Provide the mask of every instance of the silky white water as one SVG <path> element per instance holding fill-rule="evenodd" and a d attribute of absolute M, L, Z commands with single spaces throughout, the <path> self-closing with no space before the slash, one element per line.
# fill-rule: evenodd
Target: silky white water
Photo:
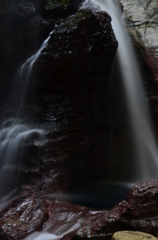
<path fill-rule="evenodd" d="M 10 194 L 10 191 L 14 189 L 14 188 L 17 184 L 18 176 L 18 152 L 23 145 L 26 140 L 31 134 L 35 132 L 39 134 L 43 134 L 43 131 L 39 129 L 31 128 L 25 124 L 20 122 L 20 121 L 21 120 L 12 118 L 3 122 L 0 132 L 0 157 L 1 161 L 0 174 L 0 203 L 6 202 L 11 196 L 12 198 L 12 191 Z"/>
<path fill-rule="evenodd" d="M 20 118 L 20 112 L 23 107 L 26 96 L 26 91 L 31 77 L 33 65 L 38 58 L 42 50 L 46 47 L 48 42 L 50 38 L 51 32 L 47 39 L 43 43 L 40 49 L 21 66 L 16 76 L 19 82 L 18 82 L 16 87 L 19 87 L 20 82 L 22 82 L 24 86 L 21 93 L 21 97 L 17 111 L 12 118 L 5 118 L 1 124 L 0 131 L 0 160 L 1 158 L 0 167 L 0 204 L 2 204 L 11 198 L 16 193 L 15 189 L 18 181 L 18 153 L 30 135 L 36 132 L 37 134 L 42 136 L 44 132 L 43 130 L 34 127 L 28 124 L 25 120 Z"/>
<path fill-rule="evenodd" d="M 65 235 L 70 232 L 72 232 L 78 229 L 81 225 L 78 221 L 78 223 L 74 223 L 74 222 L 70 220 L 70 221 L 67 222 L 61 226 L 57 227 L 55 231 L 54 229 L 54 233 L 50 233 L 51 226 L 46 228 L 43 232 L 36 232 L 32 234 L 26 238 L 24 239 L 27 240 L 56 240 L 60 239 Z"/>
<path fill-rule="evenodd" d="M 121 12 L 120 7 L 118 0 L 92 0 L 95 4 L 100 6 L 101 10 L 108 12 L 112 19 L 112 26 L 117 40 L 119 44 L 117 53 L 118 63 L 120 68 L 122 80 L 123 82 L 127 105 L 129 113 L 129 122 L 133 139 L 133 146 L 132 146 L 134 153 L 134 159 L 132 173 L 132 181 L 135 182 L 151 179 L 157 178 L 158 174 L 158 152 L 151 125 L 149 115 L 146 108 L 144 90 L 143 91 L 142 78 L 139 69 L 137 60 L 133 49 L 127 32 L 125 28 L 125 24 L 122 20 Z M 127 180 L 131 181 L 131 175 Z"/>
<path fill-rule="evenodd" d="M 43 42 L 43 43 L 40 48 L 34 55 L 27 59 L 25 63 L 21 66 L 18 72 L 20 79 L 22 82 L 23 83 L 24 81 L 23 95 L 21 99 L 20 105 L 20 109 L 19 109 L 20 111 L 22 107 L 26 96 L 26 90 L 27 90 L 30 78 L 31 78 L 33 66 L 35 62 L 38 58 L 42 50 L 47 47 L 48 42 L 50 38 L 50 37 L 54 30 L 49 34 L 48 38 Z"/>

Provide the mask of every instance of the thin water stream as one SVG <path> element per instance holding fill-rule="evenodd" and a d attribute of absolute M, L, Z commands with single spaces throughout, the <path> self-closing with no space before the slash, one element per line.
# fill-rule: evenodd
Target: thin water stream
<path fill-rule="evenodd" d="M 46 47 L 52 33 L 52 31 L 47 39 L 43 43 L 37 53 L 28 59 L 26 61 L 20 68 L 16 76 L 18 80 L 16 86 L 18 89 L 21 81 L 23 83 L 23 87 L 20 96 L 21 96 L 17 110 L 12 117 L 8 118 L 4 118 L 1 124 L 0 133 L 0 157 L 1 161 L 0 166 L 0 205 L 7 201 L 17 193 L 16 189 L 18 181 L 18 163 L 19 165 L 18 156 L 19 151 L 23 148 L 26 141 L 31 134 L 36 133 L 39 135 L 43 136 L 44 132 L 43 130 L 36 127 L 32 126 L 26 122 L 26 120 L 20 117 L 21 110 L 24 106 L 25 99 L 27 98 L 26 94 L 29 83 L 31 77 L 33 65 L 39 56 L 42 50 Z"/>

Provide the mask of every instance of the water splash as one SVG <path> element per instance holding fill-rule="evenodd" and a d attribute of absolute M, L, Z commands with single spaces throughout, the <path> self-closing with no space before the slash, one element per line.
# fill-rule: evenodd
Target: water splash
<path fill-rule="evenodd" d="M 145 100 L 145 96 L 142 83 L 142 78 L 138 66 L 137 60 L 134 51 L 130 42 L 128 34 L 125 28 L 125 24 L 121 19 L 121 12 L 118 0 L 92 0 L 95 4 L 100 6 L 101 10 L 108 12 L 112 19 L 112 25 L 117 39 L 119 43 L 118 51 L 117 54 L 118 62 L 121 72 L 126 98 L 129 114 L 129 122 L 131 127 L 131 131 L 133 139 L 133 144 L 134 158 L 135 160 L 133 164 L 132 179 L 133 182 L 143 181 L 145 180 L 157 178 L 158 174 L 158 152 L 156 142 L 154 138 L 149 115 L 146 108 Z M 130 178 L 125 180 L 131 180 L 131 176 L 128 177 Z"/>

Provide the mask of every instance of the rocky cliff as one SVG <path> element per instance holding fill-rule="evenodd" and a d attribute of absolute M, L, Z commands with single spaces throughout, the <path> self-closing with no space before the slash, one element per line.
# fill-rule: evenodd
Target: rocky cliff
<path fill-rule="evenodd" d="M 110 111 L 109 98 L 110 74 L 118 43 L 115 38 L 111 25 L 111 17 L 92 4 L 87 4 L 86 8 L 81 7 L 81 1 L 50 1 L 40 1 L 18 0 L 14 1 L 0 1 L 1 12 L 0 45 L 1 79 L 0 87 L 1 93 L 1 111 L 8 109 L 8 116 L 17 111 L 20 92 L 26 82 L 20 82 L 19 87 L 14 88 L 14 83 L 18 84 L 18 78 L 14 77 L 20 65 L 39 49 L 41 44 L 48 36 L 52 32 L 47 46 L 41 52 L 33 67 L 31 78 L 28 84 L 27 93 L 23 107 L 20 113 L 21 118 L 34 125 L 44 129 L 44 136 L 42 140 L 37 134 L 33 134 L 27 140 L 22 152 L 18 153 L 19 163 L 18 171 L 19 175 L 18 189 L 21 194 L 1 211 L 1 239 L 20 239 L 37 229 L 41 229 L 49 214 L 46 209 L 49 204 L 42 200 L 42 196 L 49 193 L 62 192 L 76 185 L 83 184 L 84 180 L 100 178 L 106 168 L 104 160 L 109 154 L 110 125 L 108 116 Z M 32 219 L 27 211 L 27 207 L 18 208 L 19 202 L 23 207 L 28 199 L 33 199 L 30 208 Z M 14 217 L 7 228 L 5 217 L 6 215 Z M 12 89 L 17 89 L 11 97 Z M 23 221 L 18 210 L 23 214 Z M 36 211 L 32 211 L 35 205 Z M 13 214 L 14 210 L 18 213 Z"/>
<path fill-rule="evenodd" d="M 27 92 L 27 96 L 24 107 L 21 111 L 21 117 L 26 119 L 30 123 L 43 129 L 45 133 L 42 140 L 37 134 L 32 134 L 26 143 L 23 150 L 18 156 L 20 164 L 18 168 L 19 178 L 18 188 L 19 192 L 12 200 L 1 208 L 0 215 L 0 238 L 6 240 L 12 239 L 16 240 L 23 239 L 31 233 L 44 230 L 65 236 L 61 239 L 86 239 L 92 237 L 96 239 L 111 239 L 112 234 L 118 230 L 136 230 L 148 232 L 158 236 L 157 225 L 157 202 L 158 184 L 157 180 L 150 181 L 138 184 L 132 188 L 125 200 L 110 210 L 98 211 L 68 203 L 67 195 L 59 195 L 66 191 L 79 185 L 83 186 L 84 181 L 99 180 L 108 173 L 109 160 L 112 132 L 116 137 L 113 150 L 120 149 L 120 145 L 126 146 L 122 140 L 123 130 L 126 126 L 122 120 L 122 113 L 124 109 L 119 109 L 117 88 L 112 91 L 110 87 L 118 87 L 116 83 L 111 81 L 112 66 L 118 43 L 115 38 L 111 25 L 111 17 L 88 1 L 86 8 L 80 7 L 83 1 L 77 0 L 58 0 L 54 1 L 50 0 L 35 1 L 23 0 L 17 0 L 13 2 L 9 1 L 0 1 L 1 12 L 0 41 L 1 81 L 0 86 L 1 96 L 1 111 L 11 103 L 5 100 L 12 92 L 7 90 L 13 88 L 14 83 L 13 77 L 21 64 L 39 49 L 41 44 L 48 36 L 52 32 L 47 46 L 42 51 L 34 64 L 30 83 Z M 149 11 L 151 4 L 156 3 L 151 1 L 122 1 L 130 30 L 136 40 L 143 48 L 155 51 L 156 47 L 147 43 L 143 39 L 143 28 L 147 30 L 146 25 L 156 28 L 156 24 L 146 19 L 146 15 L 153 11 L 152 18 L 157 22 L 155 8 Z M 10 112 L 17 110 L 17 105 L 20 90 L 24 83 L 22 82 L 15 94 L 16 98 Z M 46 233 L 42 232 L 40 236 L 44 239 Z M 118 164 L 115 171 L 116 175 L 119 166 Z M 134 18 L 138 9 L 139 14 Z M 146 34 L 145 39 L 150 37 Z"/>

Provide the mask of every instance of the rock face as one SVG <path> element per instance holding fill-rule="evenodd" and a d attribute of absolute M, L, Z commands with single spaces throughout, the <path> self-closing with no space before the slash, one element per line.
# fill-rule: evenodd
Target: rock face
<path fill-rule="evenodd" d="M 79 9 L 80 1 L 75 1 L 20 1 L 15 1 L 11 16 L 11 23 L 7 23 L 10 28 L 9 34 L 4 37 L 4 27 L 6 23 L 6 16 L 9 10 L 8 5 L 3 0 L 3 10 L 0 16 L 4 24 L 1 29 L 0 47 L 1 74 L 4 81 L 0 84 L 2 109 L 7 87 L 14 85 L 12 76 L 17 66 L 39 49 L 41 43 L 52 30 L 47 46 L 43 49 L 33 67 L 31 79 L 27 92 L 27 96 L 24 107 L 21 111 L 21 117 L 27 119 L 28 123 L 37 125 L 45 131 L 45 136 L 42 140 L 37 134 L 32 134 L 26 142 L 23 152 L 19 152 L 19 189 L 19 193 L 11 202 L 4 205 L 0 212 L 0 239 L 22 239 L 32 232 L 41 230 L 48 227 L 50 232 L 62 234 L 64 240 L 93 237 L 98 238 L 110 239 L 114 232 L 122 230 L 131 230 L 144 231 L 158 236 L 157 218 L 158 214 L 157 206 L 158 184 L 157 180 L 139 184 L 132 188 L 125 200 L 109 211 L 98 211 L 61 202 L 52 193 L 62 193 L 84 182 L 99 179 L 106 174 L 108 162 L 104 161 L 109 157 L 111 130 L 111 123 L 109 119 L 112 110 L 109 102 L 110 74 L 115 53 L 118 45 L 111 27 L 111 17 L 106 13 L 101 11 L 92 4 L 85 9 Z M 11 110 L 15 111 L 18 104 L 20 88 L 14 95 L 16 100 Z M 18 12 L 21 5 L 23 12 Z M 15 32 L 13 42 L 11 36 Z M 31 41 L 33 45 L 29 48 Z"/>
<path fill-rule="evenodd" d="M 120 203 L 112 209 L 108 211 L 99 211 L 62 202 L 56 199 L 55 195 L 45 193 L 48 193 L 48 186 L 50 182 L 50 175 L 45 178 L 45 187 L 43 184 L 43 180 L 36 181 L 35 186 L 23 186 L 23 190 L 21 194 L 15 198 L 12 202 L 5 206 L 0 212 L 1 216 L 0 222 L 1 226 L 1 234 L 0 232 L 1 239 L 22 239 L 30 233 L 35 231 L 39 231 L 46 227 L 51 234 L 51 232 L 57 235 L 60 235 L 63 240 L 77 239 L 93 237 L 94 239 L 103 238 L 106 240 L 110 240 L 113 234 L 118 231 L 130 230 L 145 232 L 143 238 L 141 234 L 138 239 L 149 239 L 145 237 L 151 237 L 151 239 L 155 239 L 153 236 L 158 236 L 157 216 L 158 214 L 157 206 L 158 184 L 158 180 L 154 180 L 137 184 L 132 188 L 124 201 Z M 113 239 L 120 239 L 116 233 Z M 33 239 L 32 234 L 28 239 Z M 40 232 L 41 236 L 45 233 Z M 146 234 L 147 233 L 154 235 L 152 236 Z M 135 234 L 139 235 L 139 233 L 133 233 Z"/>
<path fill-rule="evenodd" d="M 95 14 L 88 10 L 81 10 L 69 17 L 55 28 L 51 36 L 47 47 L 42 52 L 40 57 L 36 63 L 34 71 L 34 78 L 38 80 L 37 84 L 41 90 L 43 97 L 54 94 L 64 94 L 69 99 L 71 106 L 74 105 L 76 111 L 78 110 L 86 115 L 88 113 L 92 121 L 104 123 L 106 120 L 106 115 L 104 108 L 106 109 L 106 100 L 105 98 L 109 82 L 108 83 L 108 78 L 110 71 L 110 69 L 116 49 L 117 41 L 111 41 L 114 37 L 111 32 L 109 27 L 110 19 L 105 13 L 97 13 Z M 103 110 L 98 106 L 102 105 Z M 66 71 L 62 70 L 66 69 Z"/>
<path fill-rule="evenodd" d="M 82 237 L 87 235 L 89 232 L 94 236 L 101 235 L 101 233 L 107 235 L 105 234 L 111 233 L 118 230 L 135 230 L 150 233 L 156 236 L 158 235 L 157 226 L 157 196 L 158 180 L 153 180 L 135 185 L 131 190 L 124 201 L 119 204 L 110 211 L 102 213 L 103 215 L 94 222 L 88 228 L 88 226 L 81 228 L 78 232 Z"/>
<path fill-rule="evenodd" d="M 109 144 L 109 134 L 108 109 L 109 77 L 113 60 L 117 47 L 117 42 L 114 36 L 111 26 L 111 19 L 108 14 L 101 12 L 97 9 L 94 11 L 90 9 L 83 9 L 63 20 L 59 19 L 51 35 L 47 46 L 41 53 L 38 59 L 34 64 L 32 77 L 34 84 L 34 88 L 28 88 L 28 96 L 25 107 L 21 114 L 30 118 L 29 120 L 39 124 L 42 128 L 46 129 L 47 134 L 45 142 L 40 145 L 42 147 L 34 146 L 33 142 L 36 138 L 26 146 L 26 153 L 22 162 L 20 171 L 21 181 L 25 181 L 29 173 L 24 169 L 28 165 L 30 170 L 35 167 L 37 172 L 34 176 L 40 175 L 43 168 L 47 170 L 51 165 L 52 169 L 56 164 L 64 164 L 64 170 L 67 180 L 70 185 L 80 181 L 79 176 L 85 177 L 88 171 L 89 177 L 93 176 L 93 171 L 91 171 L 95 164 L 96 170 L 95 174 L 100 171 L 100 163 L 108 153 L 108 148 L 102 147 Z M 99 151 L 99 161 L 95 163 L 95 159 L 97 151 L 94 146 L 98 140 L 97 148 L 101 148 Z M 32 157 L 28 154 L 30 148 L 36 154 Z M 34 160 L 39 152 L 40 156 L 36 161 Z"/>
<path fill-rule="evenodd" d="M 17 71 L 18 67 L 40 48 L 40 44 L 52 33 L 45 49 L 41 52 L 39 57 L 33 65 L 31 78 L 27 90 L 27 96 L 19 117 L 26 120 L 28 124 L 38 126 L 46 131 L 43 140 L 35 132 L 28 138 L 22 152 L 18 154 L 19 191 L 20 195 L 1 211 L 1 239 L 19 239 L 36 230 L 40 230 L 42 226 L 49 218 L 49 206 L 52 212 L 52 216 L 55 216 L 55 208 L 60 208 L 60 203 L 56 205 L 55 201 L 49 201 L 42 197 L 47 194 L 64 192 L 75 185 L 83 183 L 85 179 L 95 179 L 103 175 L 106 168 L 104 161 L 108 154 L 109 147 L 110 129 L 108 116 L 109 112 L 109 96 L 110 74 L 113 61 L 118 45 L 112 29 L 110 16 L 96 8 L 88 7 L 79 11 L 80 1 L 74 1 L 49 1 L 14 1 L 13 6 L 4 1 L 0 2 L 4 8 L 0 16 L 3 21 L 0 37 L 0 47 L 1 79 L 5 79 L 0 84 L 1 110 L 8 109 L 8 117 L 14 112 L 18 112 L 20 89 L 24 86 L 24 78 L 18 83 L 18 76 L 14 81 L 13 77 Z M 11 96 L 15 81 L 19 84 L 17 89 Z M 6 26 L 8 26 L 8 32 L 4 35 Z M 11 99 L 12 108 L 10 108 L 10 101 L 5 99 Z M 79 208 L 77 215 L 83 210 Z M 62 8 L 64 13 L 60 13 Z M 86 213 L 90 211 L 86 209 Z"/>
<path fill-rule="evenodd" d="M 158 4 L 156 0 L 151 0 L 153 1 L 147 0 L 142 1 L 144 0 L 139 1 L 135 0 L 134 1 L 126 0 L 119 1 L 123 4 L 124 10 L 123 16 L 127 21 L 128 26 L 131 33 L 139 44 L 144 47 L 147 48 L 152 48 L 157 49 L 158 47 L 158 43 L 157 39 L 158 29 L 157 25 L 158 21 L 158 13 L 157 8 L 158 10 Z"/>

